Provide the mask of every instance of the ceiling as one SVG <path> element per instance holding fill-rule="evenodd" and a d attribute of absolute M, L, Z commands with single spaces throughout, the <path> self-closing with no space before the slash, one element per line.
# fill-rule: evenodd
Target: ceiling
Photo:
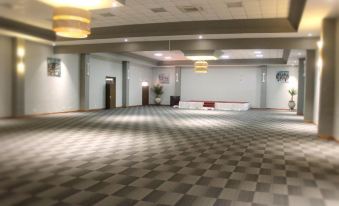
<path fill-rule="evenodd" d="M 275 18 L 280 18 L 287 17 L 289 8 L 289 0 L 243 0 L 239 1 L 229 0 L 127 0 L 125 6 L 121 7 L 100 9 L 92 10 L 92 16 L 93 18 L 92 27 L 100 27 L 124 25 L 173 22 L 192 21 L 217 20 L 248 19 Z M 46 28 L 51 28 L 52 24 L 51 20 L 52 12 L 52 7 L 38 0 L 0 0 L 0 16 L 8 17 L 38 26 Z M 236 4 L 233 2 L 239 2 L 242 4 Z M 13 12 L 17 13 L 14 18 Z"/>
<path fill-rule="evenodd" d="M 276 49 L 272 49 L 256 50 L 249 49 L 247 50 L 222 50 L 222 54 L 219 59 L 257 59 L 264 58 L 268 59 L 277 58 L 282 58 L 283 54 L 283 50 Z M 134 52 L 132 53 L 138 55 L 159 61 L 178 61 L 187 60 L 187 59 L 182 51 L 142 51 L 138 52 Z M 257 57 L 258 54 L 262 54 L 262 57 Z"/>
<path fill-rule="evenodd" d="M 185 1 L 181 0 L 127 0 L 126 6 L 112 9 L 110 8 L 100 10 L 96 10 L 92 12 L 94 18 L 93 27 L 113 26 L 122 25 L 142 24 L 153 23 L 192 21 L 217 20 L 246 19 L 277 18 L 287 17 L 289 6 L 289 0 L 244 0 L 240 1 L 228 0 L 189 0 Z M 239 2 L 242 4 L 237 4 L 233 2 Z"/>
<path fill-rule="evenodd" d="M 221 20 L 258 19 L 268 19 L 285 18 L 288 16 L 290 0 L 126 0 L 126 5 L 121 7 L 92 10 L 93 17 L 92 28 L 99 28 L 123 25 L 134 25 L 156 23 Z M 241 32 L 234 34 L 221 33 L 219 34 L 204 34 L 204 38 L 208 39 L 219 38 L 249 38 L 282 37 L 304 37 L 309 35 L 316 36 L 320 35 L 321 22 L 324 17 L 337 15 L 339 12 L 339 0 L 307 0 L 305 8 L 300 24 L 298 32 L 283 32 L 273 33 L 269 32 L 251 33 Z M 0 0 L 0 16 L 44 28 L 51 29 L 52 25 L 51 19 L 53 8 L 37 0 Z M 164 40 L 173 39 L 195 39 L 196 35 L 179 35 L 163 36 L 151 35 L 152 36 L 132 37 L 128 39 L 131 41 Z M 121 42 L 125 38 L 107 38 L 103 39 L 98 38 L 89 40 L 82 40 L 82 43 L 113 42 Z M 74 41 L 58 41 L 58 44 L 67 44 L 80 43 L 76 40 Z M 194 12 L 184 12 L 185 9 Z"/>
<path fill-rule="evenodd" d="M 109 43 L 116 44 L 113 50 L 120 48 L 133 51 L 132 54 L 158 61 L 185 61 L 186 59 L 182 52 L 178 50 L 170 51 L 161 51 L 167 48 L 155 49 L 154 45 L 160 45 L 156 41 L 181 40 L 199 40 L 199 36 L 206 41 L 200 43 L 190 42 L 189 45 L 199 44 L 204 45 L 213 43 L 212 39 L 221 40 L 248 38 L 246 39 L 275 38 L 317 37 L 320 33 L 322 19 L 329 16 L 335 16 L 339 14 L 339 0 L 307 0 L 304 10 L 298 10 L 301 17 L 297 21 L 297 26 L 288 31 L 271 31 L 272 26 L 278 28 L 282 25 L 274 25 L 282 19 L 292 25 L 291 12 L 295 7 L 291 7 L 290 4 L 303 2 L 298 0 L 125 0 L 125 6 L 91 10 L 93 33 L 90 38 L 82 40 L 72 39 L 52 40 L 56 47 L 82 45 L 84 49 L 92 47 L 83 44 L 93 44 L 98 48 L 106 44 L 106 51 Z M 0 16 L 12 20 L 50 30 L 52 26 L 52 18 L 53 8 L 47 4 L 40 2 L 50 0 L 0 0 Z M 257 47 L 250 47 L 228 50 L 222 50 L 224 54 L 224 59 L 231 59 L 235 60 L 242 59 L 283 59 L 285 50 L 281 49 L 286 47 L 271 48 L 261 49 L 262 57 L 257 57 L 255 53 Z M 298 58 L 305 56 L 305 50 L 291 50 L 289 57 L 289 64 L 294 64 Z M 218 31 L 215 33 L 199 33 L 199 25 L 204 28 L 208 26 L 213 21 L 215 26 L 210 30 Z M 139 42 L 150 42 L 145 44 L 150 46 L 152 51 L 142 51 Z M 154 26 L 154 22 L 161 24 L 165 35 L 156 35 L 159 27 Z M 196 23 L 195 27 L 186 28 L 181 24 L 174 27 L 169 26 L 184 22 L 189 23 L 189 26 Z M 180 30 L 190 30 L 189 34 L 179 34 Z M 230 26 L 230 33 L 219 28 L 228 28 L 226 24 Z M 112 37 L 111 31 L 122 36 Z M 134 36 L 123 36 L 131 33 L 138 34 Z M 161 53 L 163 56 L 154 56 L 155 53 Z M 221 21 L 225 24 L 219 25 L 217 21 Z M 148 25 L 148 30 L 142 29 Z M 165 31 L 172 31 L 171 35 Z M 232 33 L 232 27 L 236 31 Z M 170 46 L 172 41 L 168 41 Z"/>

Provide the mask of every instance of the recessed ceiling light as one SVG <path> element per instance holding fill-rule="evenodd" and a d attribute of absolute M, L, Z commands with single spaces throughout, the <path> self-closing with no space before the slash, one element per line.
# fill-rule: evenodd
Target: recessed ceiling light
<path fill-rule="evenodd" d="M 229 59 L 230 58 L 229 55 L 222 55 L 221 58 L 224 59 Z"/>
<path fill-rule="evenodd" d="M 167 60 L 171 60 L 173 58 L 170 56 L 166 56 L 165 59 Z"/>
<path fill-rule="evenodd" d="M 155 53 L 154 56 L 161 57 L 164 55 L 161 53 Z"/>
<path fill-rule="evenodd" d="M 261 54 L 257 54 L 256 57 L 259 58 L 263 58 L 263 55 Z"/>
<path fill-rule="evenodd" d="M 200 39 L 203 39 L 203 36 L 201 35 L 200 34 L 198 38 Z"/>
<path fill-rule="evenodd" d="M 314 35 L 312 33 L 308 33 L 308 37 L 312 37 Z"/>
<path fill-rule="evenodd" d="M 262 51 L 261 51 L 257 50 L 259 51 L 254 51 L 254 54 L 262 54 Z"/>
<path fill-rule="evenodd" d="M 124 42 L 128 42 L 128 39 L 126 38 L 125 37 Z"/>

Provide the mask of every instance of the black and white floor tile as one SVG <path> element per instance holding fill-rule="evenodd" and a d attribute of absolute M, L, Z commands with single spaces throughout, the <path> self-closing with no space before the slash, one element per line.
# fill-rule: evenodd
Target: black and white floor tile
<path fill-rule="evenodd" d="M 302 118 L 290 112 L 268 111 L 227 112 L 211 111 L 178 110 L 167 107 L 150 107 L 152 106 L 84 113 L 73 113 L 43 116 L 33 118 L 0 120 L 0 205 L 37 206 L 93 205 L 102 206 L 139 206 L 164 205 L 193 206 L 339 206 L 339 144 L 323 141 L 317 138 L 315 125 L 303 123 Z"/>

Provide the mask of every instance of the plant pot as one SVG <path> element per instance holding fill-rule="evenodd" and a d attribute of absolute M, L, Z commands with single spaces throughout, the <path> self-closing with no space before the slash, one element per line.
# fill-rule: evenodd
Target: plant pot
<path fill-rule="evenodd" d="M 289 101 L 288 105 L 291 111 L 293 111 L 295 109 L 296 105 L 295 101 L 291 100 L 292 101 Z"/>
<path fill-rule="evenodd" d="M 156 97 L 155 99 L 155 103 L 158 105 L 160 105 L 161 102 L 161 98 L 160 97 Z"/>

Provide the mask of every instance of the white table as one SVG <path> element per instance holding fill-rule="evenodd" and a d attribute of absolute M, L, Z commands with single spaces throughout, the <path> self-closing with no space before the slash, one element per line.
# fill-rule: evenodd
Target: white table
<path fill-rule="evenodd" d="M 249 103 L 245 103 L 239 102 L 240 103 L 233 102 L 235 103 L 229 102 L 230 103 L 226 102 L 216 102 L 215 105 L 215 109 L 218 110 L 223 110 L 240 111 L 246 111 L 250 109 L 250 105 Z"/>
<path fill-rule="evenodd" d="M 247 102 L 215 102 L 215 107 L 213 108 L 208 108 L 211 109 L 219 110 L 232 111 L 246 111 L 250 109 L 250 104 Z M 204 101 L 180 101 L 179 104 L 179 108 L 184 109 L 206 109 L 204 106 Z"/>
<path fill-rule="evenodd" d="M 198 102 L 190 101 L 192 102 L 186 101 L 180 101 L 179 104 L 179 108 L 184 109 L 203 109 L 204 102 Z"/>

